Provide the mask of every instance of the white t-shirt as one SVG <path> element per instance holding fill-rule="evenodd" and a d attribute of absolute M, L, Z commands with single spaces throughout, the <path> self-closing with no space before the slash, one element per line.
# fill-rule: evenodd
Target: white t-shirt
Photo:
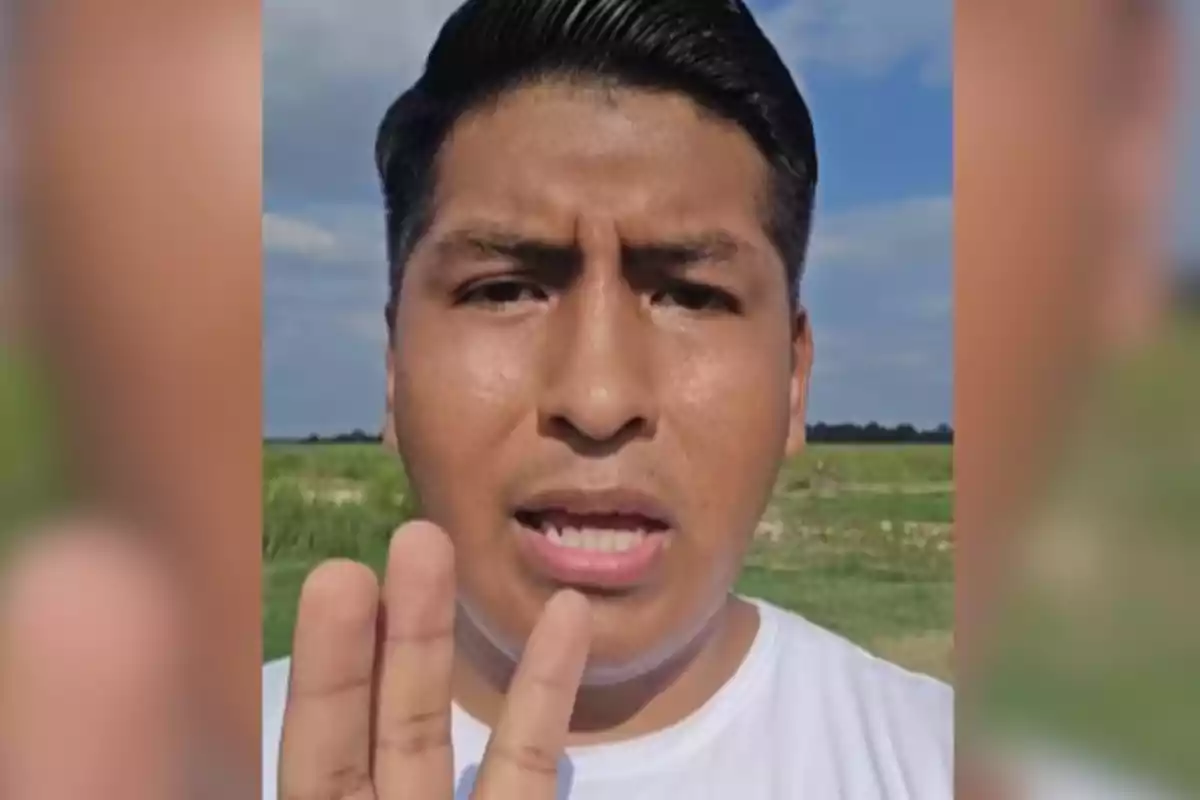
<path fill-rule="evenodd" d="M 953 795 L 953 692 L 946 684 L 880 660 L 840 637 L 765 601 L 750 600 L 760 611 L 760 628 L 744 661 L 728 682 L 699 710 L 670 728 L 626 741 L 569 749 L 560 772 L 560 800 L 667 800 L 671 798 L 737 800 L 949 800 Z M 267 663 L 263 674 L 264 799 L 275 800 L 278 751 L 286 693 L 288 661 Z M 456 706 L 452 723 L 458 800 L 467 800 L 490 731 Z"/>

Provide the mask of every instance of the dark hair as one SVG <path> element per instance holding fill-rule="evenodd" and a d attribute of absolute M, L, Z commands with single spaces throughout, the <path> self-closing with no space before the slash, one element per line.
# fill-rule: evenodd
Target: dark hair
<path fill-rule="evenodd" d="M 377 134 L 375 159 L 385 198 L 390 292 L 386 319 L 391 327 L 405 263 L 429 223 L 437 157 L 444 140 L 460 116 L 519 85 L 554 76 L 683 93 L 709 111 L 740 126 L 751 137 L 770 165 L 772 176 L 769 233 L 784 262 L 793 302 L 802 272 L 809 236 L 817 175 L 817 161 L 811 116 L 788 70 L 741 0 L 467 0 L 446 22 L 429 55 L 422 77 L 387 110 Z"/>

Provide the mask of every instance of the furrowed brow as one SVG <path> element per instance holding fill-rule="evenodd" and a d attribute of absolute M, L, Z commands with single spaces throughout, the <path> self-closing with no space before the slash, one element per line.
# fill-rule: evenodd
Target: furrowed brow
<path fill-rule="evenodd" d="M 623 247 L 623 256 L 628 266 L 654 268 L 666 270 L 678 270 L 702 263 L 717 263 L 733 261 L 745 248 L 737 238 L 722 232 L 717 232 L 693 237 L 686 237 L 661 241 L 629 244 Z"/>
<path fill-rule="evenodd" d="M 582 260 L 582 255 L 577 245 L 569 242 L 547 240 L 500 229 L 474 227 L 454 230 L 438 238 L 434 246 L 440 257 L 500 258 L 513 261 L 532 268 L 555 268 L 576 267 Z"/>

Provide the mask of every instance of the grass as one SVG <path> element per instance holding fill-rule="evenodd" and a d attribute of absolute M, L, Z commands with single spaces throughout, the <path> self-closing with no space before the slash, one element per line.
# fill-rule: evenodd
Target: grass
<path fill-rule="evenodd" d="M 895 662 L 949 679 L 953 618 L 953 559 L 949 535 L 953 501 L 951 449 L 943 446 L 817 446 L 784 466 L 771 503 L 751 546 L 737 590 L 789 608 Z M 381 570 L 391 532 L 415 511 L 399 461 L 378 446 L 275 444 L 264 447 L 263 608 L 264 659 L 287 655 L 300 587 L 309 570 L 325 557 L 350 557 Z"/>
<path fill-rule="evenodd" d="M 0 566 L 4 563 L 6 548 L 14 543 L 20 530 L 43 515 L 61 506 L 70 495 L 70 488 L 60 449 L 59 433 L 54 424 L 54 405 L 48 378 L 41 365 L 27 355 L 6 348 L 0 340 Z"/>

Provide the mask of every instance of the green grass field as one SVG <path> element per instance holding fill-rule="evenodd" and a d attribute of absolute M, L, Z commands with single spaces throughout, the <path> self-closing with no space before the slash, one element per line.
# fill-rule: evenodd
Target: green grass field
<path fill-rule="evenodd" d="M 783 469 L 772 503 L 760 524 L 738 587 L 741 592 L 767 599 L 797 612 L 900 664 L 949 679 L 953 618 L 953 563 L 950 530 L 953 500 L 951 448 L 941 446 L 814 446 Z M 306 573 L 324 557 L 351 557 L 381 569 L 391 531 L 415 513 L 398 460 L 376 445 L 272 445 L 264 449 L 263 608 L 264 659 L 287 654 L 299 590 Z"/>

